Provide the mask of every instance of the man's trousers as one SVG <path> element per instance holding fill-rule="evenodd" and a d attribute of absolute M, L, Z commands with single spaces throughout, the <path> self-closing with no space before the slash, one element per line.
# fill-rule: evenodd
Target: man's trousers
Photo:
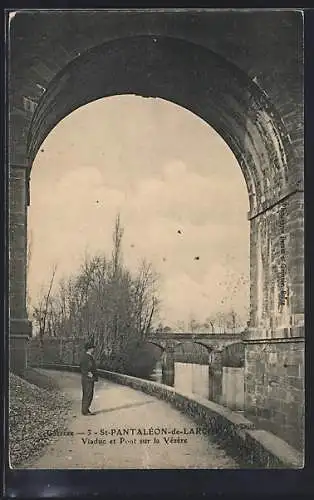
<path fill-rule="evenodd" d="M 86 377 L 82 377 L 82 414 L 86 414 L 89 412 L 89 408 L 91 404 L 93 398 L 94 392 L 94 380 Z"/>

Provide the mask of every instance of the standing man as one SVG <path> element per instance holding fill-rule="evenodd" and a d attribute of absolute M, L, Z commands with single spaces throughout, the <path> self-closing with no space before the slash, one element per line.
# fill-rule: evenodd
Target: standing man
<path fill-rule="evenodd" d="M 82 391 L 82 415 L 95 415 L 89 409 L 93 398 L 94 392 L 94 382 L 99 380 L 98 378 L 95 360 L 93 356 L 94 352 L 95 346 L 93 342 L 90 341 L 85 344 L 85 351 L 81 358 L 80 367 L 81 371 Z"/>

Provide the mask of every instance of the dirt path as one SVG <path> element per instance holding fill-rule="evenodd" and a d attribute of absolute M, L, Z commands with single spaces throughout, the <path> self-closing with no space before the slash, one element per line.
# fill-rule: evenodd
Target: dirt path
<path fill-rule="evenodd" d="M 185 468 L 238 468 L 236 462 L 206 436 L 202 435 L 194 422 L 164 402 L 128 387 L 101 380 L 95 386 L 95 394 L 92 410 L 96 412 L 95 416 L 83 417 L 80 412 L 81 397 L 80 376 L 77 374 L 40 370 L 55 379 L 61 389 L 73 402 L 67 430 L 68 435 L 59 436 L 42 457 L 26 464 L 23 468 L 49 469 L 53 468 L 62 469 L 76 468 L 81 469 L 103 469 L 138 468 L 142 469 Z"/>

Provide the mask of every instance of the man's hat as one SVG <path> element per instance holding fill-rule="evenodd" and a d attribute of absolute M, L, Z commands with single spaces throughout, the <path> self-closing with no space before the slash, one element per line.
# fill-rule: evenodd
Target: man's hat
<path fill-rule="evenodd" d="M 95 345 L 93 341 L 91 340 L 90 340 L 86 342 L 85 345 L 85 350 L 92 349 L 90 348 L 95 348 Z"/>

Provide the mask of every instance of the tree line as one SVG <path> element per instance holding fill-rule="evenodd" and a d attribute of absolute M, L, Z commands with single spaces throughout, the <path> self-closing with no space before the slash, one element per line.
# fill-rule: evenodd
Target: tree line
<path fill-rule="evenodd" d="M 37 304 L 33 309 L 33 318 L 38 326 L 38 338 L 43 347 L 46 336 L 83 338 L 90 338 L 94 340 L 96 347 L 95 355 L 99 363 L 107 368 L 130 373 L 135 365 L 139 365 L 139 357 L 145 346 L 145 340 L 152 330 L 154 321 L 159 307 L 157 275 L 151 264 L 143 260 L 136 271 L 132 272 L 124 265 L 123 258 L 122 243 L 124 231 L 118 214 L 114 224 L 112 253 L 110 257 L 103 254 L 90 257 L 86 256 L 78 272 L 65 279 L 64 277 L 55 285 L 56 266 L 53 270 L 48 290 L 42 294 Z"/>
<path fill-rule="evenodd" d="M 151 351 L 145 342 L 148 336 L 153 333 L 189 332 L 194 333 L 202 332 L 217 333 L 226 331 L 235 332 L 242 328 L 243 322 L 237 313 L 232 309 L 227 313 L 219 312 L 206 318 L 203 322 L 191 316 L 189 322 L 179 321 L 171 327 L 158 321 L 160 302 L 158 295 L 158 277 L 151 264 L 144 259 L 135 272 L 131 272 L 124 264 L 122 243 L 124 233 L 119 214 L 115 220 L 112 238 L 112 251 L 110 256 L 103 254 L 86 257 L 78 271 L 67 278 L 63 278 L 55 283 L 57 266 L 53 267 L 47 290 L 42 292 L 36 306 L 32 308 L 31 314 L 38 331 L 38 338 L 43 348 L 46 337 L 68 337 L 79 343 L 83 339 L 92 338 L 96 346 L 96 356 L 99 363 L 111 369 L 131 373 L 137 367 L 146 362 L 148 367 L 152 364 Z M 28 263 L 31 255 L 31 240 L 30 242 Z"/>
<path fill-rule="evenodd" d="M 247 326 L 247 322 L 231 307 L 229 311 L 219 312 L 206 317 L 204 321 L 200 321 L 193 316 L 187 321 L 178 320 L 174 326 L 164 325 L 160 322 L 157 324 L 156 333 L 186 332 L 193 333 L 237 333 L 244 330 Z"/>

